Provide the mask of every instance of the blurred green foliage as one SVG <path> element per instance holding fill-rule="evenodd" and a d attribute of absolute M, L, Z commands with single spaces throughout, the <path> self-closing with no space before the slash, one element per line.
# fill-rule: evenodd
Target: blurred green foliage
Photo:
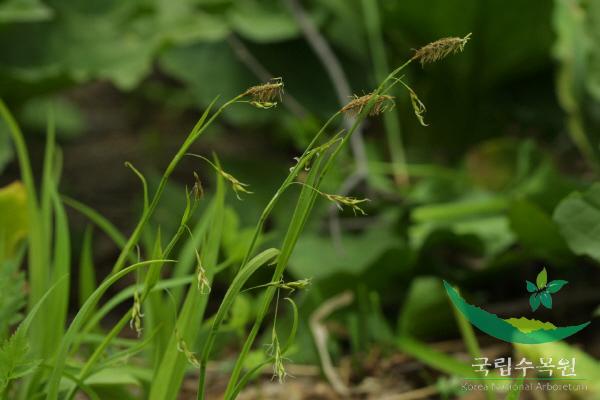
<path fill-rule="evenodd" d="M 320 203 L 290 260 L 289 272 L 294 279 L 313 277 L 314 287 L 299 296 L 304 320 L 323 302 L 346 287 L 357 292 L 357 304 L 340 319 L 350 325 L 352 350 L 365 351 L 369 344 L 392 341 L 403 350 L 443 371 L 462 368 L 412 339 L 443 339 L 458 333 L 438 277 L 458 283 L 471 296 L 490 301 L 508 300 L 503 292 L 522 290 L 512 281 L 491 297 L 483 293 L 495 279 L 524 275 L 544 265 L 560 269 L 567 280 L 585 285 L 599 259 L 600 187 L 590 184 L 597 179 L 600 117 L 600 2 L 593 0 L 463 0 L 391 1 L 378 1 L 388 64 L 399 65 L 421 46 L 441 37 L 474 34 L 463 54 L 435 65 L 411 66 L 406 78 L 427 106 L 427 129 L 416 122 L 405 95 L 398 91 L 398 114 L 406 143 L 410 184 L 399 187 L 390 176 L 387 146 L 379 121 L 367 123 L 365 137 L 370 166 L 365 192 L 372 198 L 364 218 L 341 213 L 342 235 L 332 240 L 330 205 Z M 10 0 L 0 4 L 0 95 L 15 107 L 30 131 L 42 131 L 46 121 L 42 111 L 51 100 L 56 110 L 58 131 L 64 142 L 86 132 L 86 120 L 72 92 L 102 80 L 141 104 L 164 108 L 177 117 L 184 110 L 205 108 L 217 94 L 229 99 L 259 81 L 255 61 L 269 74 L 284 77 L 287 92 L 302 108 L 279 110 L 259 113 L 247 107 L 228 110 L 224 115 L 239 139 L 249 137 L 267 150 L 257 155 L 235 148 L 229 164 L 256 194 L 225 209 L 222 250 L 228 263 L 239 263 L 251 237 L 251 227 L 263 198 L 271 193 L 276 179 L 289 167 L 267 153 L 281 153 L 285 157 L 314 134 L 314 123 L 339 109 L 331 82 L 282 0 L 134 0 L 130 1 Z M 360 0 L 314 0 L 301 2 L 342 63 L 355 94 L 370 92 L 376 79 Z M 169 236 L 177 227 L 177 215 L 182 188 L 170 185 L 154 221 Z M 241 336 L 258 302 L 251 293 L 238 299 L 226 328 Z M 266 245 L 285 234 L 287 209 L 274 210 Z M 307 326 L 298 332 L 299 361 L 316 361 Z M 333 194 L 353 168 L 350 156 L 325 184 Z M 12 157 L 6 132 L 0 124 L 0 172 Z M 234 147 L 227 137 L 222 147 Z"/>

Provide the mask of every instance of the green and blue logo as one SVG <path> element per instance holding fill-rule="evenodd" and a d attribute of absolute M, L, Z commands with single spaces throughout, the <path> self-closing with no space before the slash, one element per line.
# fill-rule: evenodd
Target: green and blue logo
<path fill-rule="evenodd" d="M 503 319 L 494 314 L 466 302 L 460 295 L 457 290 L 444 280 L 445 289 L 453 304 L 469 321 L 473 325 L 485 333 L 496 338 L 510 343 L 537 344 L 559 341 L 575 334 L 589 325 L 589 321 L 578 325 L 558 327 L 551 323 L 523 317 Z M 568 282 L 564 280 L 555 280 L 548 282 L 548 276 L 545 268 L 537 275 L 536 284 L 526 280 L 526 291 L 531 294 L 529 300 L 531 309 L 534 313 L 541 305 L 548 309 L 552 309 L 553 301 L 551 296 L 561 290 Z"/>

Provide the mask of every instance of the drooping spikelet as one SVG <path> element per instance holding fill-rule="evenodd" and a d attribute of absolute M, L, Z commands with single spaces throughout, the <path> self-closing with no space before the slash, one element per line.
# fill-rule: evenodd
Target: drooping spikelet
<path fill-rule="evenodd" d="M 199 290 L 201 294 L 206 294 L 210 293 L 211 289 L 210 283 L 207 276 L 206 271 L 203 266 L 201 260 L 200 255 L 196 249 L 197 269 L 197 285 Z"/>
<path fill-rule="evenodd" d="M 322 195 L 331 201 L 335 203 L 336 206 L 341 210 L 343 210 L 343 206 L 347 206 L 351 208 L 355 214 L 358 210 L 362 215 L 366 215 L 365 211 L 358 205 L 369 201 L 369 199 L 359 199 L 352 197 L 345 196 L 334 194 L 322 193 Z"/>
<path fill-rule="evenodd" d="M 428 126 L 424 120 L 424 113 L 426 112 L 426 108 L 422 101 L 419 98 L 412 88 L 402 81 L 400 79 L 400 83 L 406 88 L 409 93 L 412 107 L 415 115 L 422 126 Z"/>
<path fill-rule="evenodd" d="M 232 188 L 235 193 L 238 200 L 241 200 L 239 193 L 253 194 L 251 193 L 254 193 L 246 189 L 249 185 L 241 182 L 235 178 L 235 177 L 221 169 L 217 169 L 217 170 L 221 175 L 225 179 L 231 184 Z"/>
<path fill-rule="evenodd" d="M 198 201 L 202 198 L 204 193 L 202 184 L 198 175 L 196 172 L 193 172 L 195 182 L 194 183 L 192 190 L 193 195 L 195 200 Z"/>
<path fill-rule="evenodd" d="M 282 280 L 277 286 L 277 287 L 288 290 L 292 293 L 296 290 L 301 290 L 305 289 L 309 286 L 311 285 L 311 279 L 309 278 L 299 280 L 286 282 Z"/>
<path fill-rule="evenodd" d="M 418 60 L 423 65 L 438 61 L 452 54 L 463 51 L 464 47 L 469 40 L 471 35 L 471 32 L 462 38 L 458 37 L 453 37 L 443 38 L 433 42 L 423 47 L 416 51 L 412 58 L 414 60 Z"/>
<path fill-rule="evenodd" d="M 203 156 L 191 153 L 187 153 L 187 155 L 199 158 L 203 160 L 212 166 L 215 171 L 231 184 L 232 188 L 235 193 L 237 198 L 241 201 L 240 193 L 252 194 L 252 192 L 246 189 L 249 185 L 241 182 L 232 175 L 226 172 L 221 168 L 210 160 Z"/>
<path fill-rule="evenodd" d="M 251 87 L 243 94 L 245 95 L 251 96 L 252 100 L 249 103 L 256 107 L 266 109 L 271 108 L 277 105 L 276 100 L 282 101 L 282 99 L 284 84 L 281 77 L 270 79 L 267 83 Z"/>
<path fill-rule="evenodd" d="M 352 100 L 341 109 L 341 111 L 353 115 L 357 115 L 361 113 L 365 107 L 376 95 L 373 92 L 362 96 L 353 95 Z M 368 114 L 372 116 L 378 115 L 393 108 L 395 104 L 394 97 L 387 95 L 377 95 L 373 105 Z"/>
<path fill-rule="evenodd" d="M 191 351 L 189 349 L 187 345 L 177 328 L 175 328 L 175 333 L 177 344 L 177 350 L 185 355 L 186 358 L 190 364 L 197 368 L 200 368 L 200 363 L 195 354 Z"/>
<path fill-rule="evenodd" d="M 134 303 L 132 307 L 131 317 L 130 324 L 130 328 L 135 330 L 138 336 L 138 337 L 142 335 L 142 317 L 145 315 L 141 311 L 141 300 L 139 294 L 136 289 L 134 292 Z"/>

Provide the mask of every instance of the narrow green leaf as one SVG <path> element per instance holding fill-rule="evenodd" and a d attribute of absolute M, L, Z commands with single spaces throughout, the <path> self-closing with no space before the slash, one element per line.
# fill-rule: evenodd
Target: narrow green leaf
<path fill-rule="evenodd" d="M 96 286 L 96 280 L 95 269 L 93 263 L 93 250 L 92 246 L 93 242 L 93 227 L 89 224 L 85 230 L 83 237 L 82 245 L 79 263 L 79 305 L 82 306 L 93 291 Z"/>
<path fill-rule="evenodd" d="M 58 400 L 60 382 L 70 348 L 80 330 L 82 325 L 88 314 L 95 306 L 107 289 L 120 279 L 130 273 L 141 267 L 151 265 L 159 261 L 164 262 L 175 262 L 172 260 L 150 260 L 137 263 L 123 269 L 104 280 L 92 294 L 78 312 L 64 335 L 56 356 L 54 368 L 48 382 L 47 397 L 48 400 Z"/>

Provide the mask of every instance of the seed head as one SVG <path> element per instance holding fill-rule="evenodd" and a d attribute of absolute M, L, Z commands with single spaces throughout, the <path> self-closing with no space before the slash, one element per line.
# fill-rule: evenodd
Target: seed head
<path fill-rule="evenodd" d="M 186 154 L 192 156 L 199 158 L 203 160 L 213 167 L 213 169 L 232 185 L 232 188 L 236 194 L 236 197 L 241 200 L 239 193 L 241 192 L 249 194 L 253 193 L 246 189 L 249 185 L 242 183 L 230 174 L 226 172 L 217 165 L 205 157 L 203 156 L 191 153 Z"/>
<path fill-rule="evenodd" d="M 227 173 L 221 169 L 218 169 L 218 171 L 221 175 L 225 179 L 230 182 L 238 200 L 242 200 L 239 194 L 240 193 L 252 194 L 254 192 L 251 192 L 246 189 L 249 185 L 241 182 L 231 175 L 232 174 Z"/>
<path fill-rule="evenodd" d="M 285 359 L 283 356 L 282 350 L 274 328 L 273 331 L 272 342 L 269 346 L 269 354 L 273 359 L 273 379 L 277 378 L 277 379 L 280 384 L 284 382 L 286 377 L 288 376 L 284 363 Z"/>
<path fill-rule="evenodd" d="M 197 269 L 197 284 L 201 294 L 208 294 L 211 290 L 210 283 L 206 274 L 206 272 L 202 264 L 200 256 L 196 249 Z"/>
<path fill-rule="evenodd" d="M 141 302 L 139 294 L 136 289 L 134 292 L 134 303 L 132 309 L 130 324 L 130 328 L 135 330 L 139 338 L 142 333 L 143 328 L 142 327 L 142 322 L 141 318 L 145 315 L 141 311 Z"/>
<path fill-rule="evenodd" d="M 425 123 L 423 114 L 427 111 L 425 106 L 418 97 L 414 90 L 402 81 L 400 81 L 403 86 L 408 90 L 410 96 L 411 104 L 413 108 L 415 115 L 422 126 L 429 126 Z"/>
<path fill-rule="evenodd" d="M 350 207 L 353 211 L 355 215 L 358 210 L 362 215 L 366 215 L 365 211 L 358 205 L 369 201 L 369 199 L 358 199 L 353 197 L 349 197 L 335 194 L 322 193 L 322 195 L 331 201 L 335 203 L 337 207 L 341 210 L 343 210 L 343 205 Z"/>
<path fill-rule="evenodd" d="M 416 51 L 412 58 L 414 60 L 418 60 L 423 65 L 441 60 L 452 54 L 463 51 L 464 47 L 469 40 L 472 33 L 468 33 L 464 38 L 454 37 L 443 38 L 433 42 L 423 47 Z"/>
<path fill-rule="evenodd" d="M 352 100 L 341 109 L 341 111 L 353 115 L 357 115 L 361 113 L 366 105 L 377 95 L 373 93 L 361 96 L 353 95 Z M 387 95 L 378 95 L 368 115 L 374 116 L 378 115 L 393 108 L 395 106 L 394 97 Z"/>
<path fill-rule="evenodd" d="M 301 279 L 303 280 L 299 280 L 290 282 L 285 282 L 281 281 L 277 286 L 283 289 L 290 290 L 290 293 L 292 293 L 296 290 L 302 290 L 308 287 L 311 283 L 311 279 Z"/>
<path fill-rule="evenodd" d="M 195 181 L 194 185 L 192 189 L 192 192 L 196 201 L 200 200 L 203 196 L 204 192 L 203 191 L 203 187 L 201 183 L 200 179 L 197 173 L 193 172 L 194 177 Z"/>
<path fill-rule="evenodd" d="M 271 108 L 277 105 L 276 99 L 278 98 L 280 102 L 282 99 L 284 84 L 281 77 L 270 79 L 267 83 L 251 87 L 243 94 L 245 95 L 251 96 L 252 100 L 250 104 L 258 108 L 266 109 Z"/>
<path fill-rule="evenodd" d="M 196 368 L 200 368 L 200 363 L 194 353 L 190 351 L 186 343 L 180 334 L 177 328 L 175 328 L 175 333 L 177 344 L 177 350 L 185 355 L 186 359 Z"/>

